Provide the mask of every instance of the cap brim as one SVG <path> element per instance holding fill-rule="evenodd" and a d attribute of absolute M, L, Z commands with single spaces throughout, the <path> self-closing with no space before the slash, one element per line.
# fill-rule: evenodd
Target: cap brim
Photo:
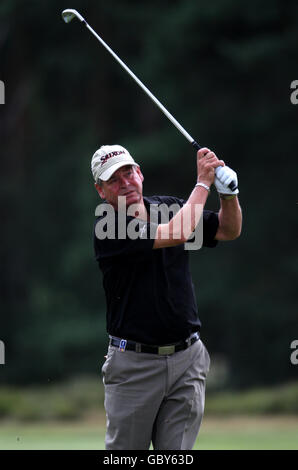
<path fill-rule="evenodd" d="M 107 181 L 112 175 L 112 174 L 120 168 L 124 166 L 129 166 L 127 165 L 136 166 L 140 167 L 139 166 L 137 163 L 133 163 L 126 161 L 122 161 L 124 162 L 119 162 L 109 168 L 99 176 L 99 179 L 103 181 Z"/>

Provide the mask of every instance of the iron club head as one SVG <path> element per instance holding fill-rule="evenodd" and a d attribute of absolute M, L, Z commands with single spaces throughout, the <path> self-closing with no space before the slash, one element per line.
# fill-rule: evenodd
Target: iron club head
<path fill-rule="evenodd" d="M 85 22 L 84 18 L 75 10 L 73 9 L 65 9 L 62 13 L 62 17 L 65 22 L 68 23 L 74 18 L 77 17 L 81 22 Z"/>

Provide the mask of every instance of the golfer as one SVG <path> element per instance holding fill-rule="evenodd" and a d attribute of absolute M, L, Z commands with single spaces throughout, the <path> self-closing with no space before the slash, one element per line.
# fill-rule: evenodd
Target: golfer
<path fill-rule="evenodd" d="M 144 177 L 138 164 L 124 147 L 117 145 L 106 145 L 97 150 L 92 158 L 91 167 L 98 195 L 104 200 L 106 210 L 95 220 L 94 241 L 95 256 L 103 276 L 103 285 L 106 297 L 106 316 L 109 345 L 105 363 L 102 368 L 105 391 L 105 406 L 107 421 L 106 450 L 148 450 L 151 442 L 155 450 L 169 450 L 192 449 L 198 434 L 204 411 L 205 393 L 205 382 L 210 363 L 209 355 L 201 337 L 201 327 L 189 265 L 187 245 L 191 246 L 191 239 L 197 228 L 201 226 L 203 247 L 215 247 L 219 241 L 232 240 L 238 237 L 241 231 L 242 217 L 237 195 L 238 189 L 231 191 L 227 186 L 232 179 L 237 180 L 237 175 L 209 149 L 203 148 L 197 152 L 196 180 L 187 201 L 175 197 L 161 196 L 143 197 L 143 185 Z M 220 208 L 218 213 L 207 211 L 204 207 L 213 183 L 219 194 Z M 164 218 L 161 209 L 170 208 L 168 220 Z M 104 231 L 111 222 L 113 226 L 111 230 Z M 221 167 L 215 176 L 216 167 Z M 196 253 L 199 262 L 200 250 Z"/>

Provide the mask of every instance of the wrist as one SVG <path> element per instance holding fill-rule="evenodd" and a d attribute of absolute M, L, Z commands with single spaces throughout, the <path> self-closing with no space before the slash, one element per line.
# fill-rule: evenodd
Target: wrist
<path fill-rule="evenodd" d="M 225 200 L 229 200 L 233 199 L 238 195 L 236 194 L 227 194 L 219 193 L 219 195 L 220 199 Z"/>
<path fill-rule="evenodd" d="M 195 188 L 198 187 L 202 187 L 208 191 L 209 194 L 210 192 L 210 186 L 207 184 L 201 181 L 198 181 L 195 186 Z"/>

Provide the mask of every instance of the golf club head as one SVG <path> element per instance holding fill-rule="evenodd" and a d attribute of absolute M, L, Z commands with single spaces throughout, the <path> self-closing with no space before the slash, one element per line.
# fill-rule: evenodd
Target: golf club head
<path fill-rule="evenodd" d="M 73 18 L 77 17 L 81 22 L 82 22 L 86 21 L 84 19 L 76 10 L 72 9 L 65 9 L 62 13 L 62 17 L 65 22 L 67 23 L 71 22 Z"/>

